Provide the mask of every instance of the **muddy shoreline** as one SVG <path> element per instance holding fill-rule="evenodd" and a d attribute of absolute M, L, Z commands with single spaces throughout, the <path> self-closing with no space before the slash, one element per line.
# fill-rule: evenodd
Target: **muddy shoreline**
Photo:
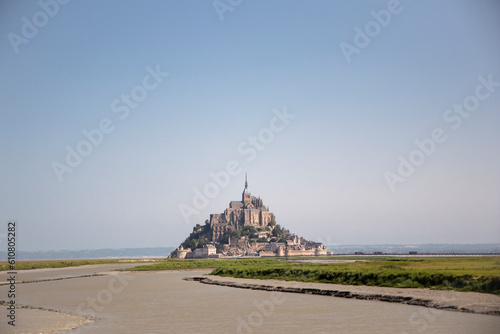
<path fill-rule="evenodd" d="M 188 277 L 184 280 L 197 281 L 203 284 L 215 285 L 235 288 L 257 290 L 291 293 L 318 295 L 365 300 L 369 300 L 403 304 L 416 306 L 420 306 L 442 310 L 491 315 L 500 316 L 500 297 L 495 295 L 475 293 L 473 292 L 463 292 L 422 289 L 406 289 L 390 288 L 370 286 L 355 286 L 318 283 L 297 282 L 273 280 L 264 280 L 264 283 L 257 282 L 260 280 L 215 276 L 207 277 Z M 424 296 L 432 297 L 426 299 Z"/>

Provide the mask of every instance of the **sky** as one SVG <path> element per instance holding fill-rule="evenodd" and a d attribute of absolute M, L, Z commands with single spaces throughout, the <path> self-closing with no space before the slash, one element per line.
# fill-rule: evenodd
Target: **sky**
<path fill-rule="evenodd" d="M 260 196 L 282 226 L 305 238 L 331 244 L 499 243 L 500 235 L 500 4 L 496 1 L 304 1 L 282 0 L 150 1 L 13 0 L 0 2 L 0 247 L 6 247 L 7 222 L 17 220 L 16 238 L 19 251 L 177 246 L 189 235 L 193 226 L 224 210 L 232 200 L 241 200 L 246 171 L 251 195 Z"/>

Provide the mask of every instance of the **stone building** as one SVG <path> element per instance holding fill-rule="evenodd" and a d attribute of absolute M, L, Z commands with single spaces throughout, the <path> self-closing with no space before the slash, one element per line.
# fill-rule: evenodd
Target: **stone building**
<path fill-rule="evenodd" d="M 202 256 L 205 258 L 211 257 L 211 256 L 216 254 L 216 249 L 215 245 L 212 244 L 208 244 L 204 246 L 202 252 Z"/>
<path fill-rule="evenodd" d="M 211 244 L 206 244 L 201 248 L 197 248 L 193 250 L 185 249 L 181 246 L 174 251 L 170 254 L 169 258 L 189 259 L 204 258 L 219 258 L 218 254 L 216 253 L 216 249 L 215 245 Z"/>
<path fill-rule="evenodd" d="M 185 249 L 181 246 L 175 250 L 175 251 L 171 253 L 169 257 L 173 257 L 182 259 L 186 258 L 187 254 L 191 251 Z"/>
<path fill-rule="evenodd" d="M 242 201 L 231 201 L 228 208 L 222 214 L 210 214 L 210 224 L 212 231 L 212 241 L 215 242 L 219 241 L 227 231 L 232 231 L 245 226 L 264 227 L 268 225 L 271 221 L 275 220 L 275 215 L 269 212 L 269 207 L 264 206 L 263 201 L 260 197 L 252 196 L 248 189 L 248 185 L 247 176 L 245 176 L 245 187 L 242 194 Z"/>

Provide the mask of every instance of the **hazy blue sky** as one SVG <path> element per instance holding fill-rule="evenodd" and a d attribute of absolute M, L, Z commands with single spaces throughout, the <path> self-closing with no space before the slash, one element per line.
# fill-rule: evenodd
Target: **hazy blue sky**
<path fill-rule="evenodd" d="M 0 2 L 0 190 L 0 246 L 4 245 L 7 220 L 18 219 L 19 249 L 26 250 L 176 246 L 189 234 L 194 224 L 204 222 L 211 213 L 222 213 L 230 201 L 240 199 L 247 170 L 251 194 L 262 197 L 281 225 L 309 239 L 338 244 L 417 243 L 500 243 L 500 3 L 496 1 L 303 1 L 119 1 L 44 0 Z M 238 166 L 224 185 L 214 187 L 210 174 L 227 170 L 227 163 Z M 204 202 L 195 196 L 196 190 L 210 197 Z M 83 156 L 68 157 L 68 148 Z M 83 132 L 88 130 L 94 144 Z"/>

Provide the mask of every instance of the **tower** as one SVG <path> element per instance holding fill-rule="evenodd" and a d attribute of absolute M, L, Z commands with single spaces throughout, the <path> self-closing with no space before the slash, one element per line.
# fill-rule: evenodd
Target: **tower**
<path fill-rule="evenodd" d="M 244 204 L 248 204 L 251 203 L 251 194 L 248 189 L 247 173 L 245 173 L 245 186 L 244 190 L 242 194 L 242 201 Z"/>

